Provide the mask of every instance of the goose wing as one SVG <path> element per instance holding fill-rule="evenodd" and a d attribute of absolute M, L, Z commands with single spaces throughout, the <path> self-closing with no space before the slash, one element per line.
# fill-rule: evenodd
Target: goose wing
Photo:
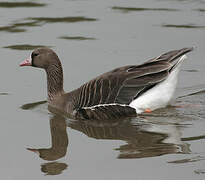
<path fill-rule="evenodd" d="M 152 87 L 166 79 L 169 74 L 171 69 L 177 64 L 181 56 L 191 51 L 194 48 L 183 48 L 183 49 L 171 51 L 160 56 L 152 59 L 140 65 L 126 66 L 119 68 L 115 69 L 100 76 L 90 81 L 82 86 L 78 90 L 78 101 L 77 99 L 78 108 L 86 107 L 90 107 L 102 104 L 123 104 L 127 105 L 133 100 L 138 97 Z"/>

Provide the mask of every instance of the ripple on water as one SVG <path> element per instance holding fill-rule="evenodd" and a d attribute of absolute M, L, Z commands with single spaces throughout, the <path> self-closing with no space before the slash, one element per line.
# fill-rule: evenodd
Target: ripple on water
<path fill-rule="evenodd" d="M 48 104 L 47 106 L 47 101 L 40 101 L 38 102 L 28 103 L 21 106 L 20 108 L 23 110 L 29 110 L 39 113 L 47 115 L 51 113 L 48 111 L 48 106 L 47 108 Z"/>
<path fill-rule="evenodd" d="M 98 20 L 94 18 L 90 18 L 83 16 L 72 16 L 70 17 L 30 17 L 25 19 L 28 20 L 33 20 L 38 22 L 51 23 L 73 23 L 77 22 L 92 21 L 96 21 Z"/>
<path fill-rule="evenodd" d="M 2 26 L 0 27 L 0 31 L 3 31 L 13 33 L 25 32 L 26 30 L 27 29 L 19 28 L 14 27 L 16 26 L 10 25 L 8 26 Z"/>
<path fill-rule="evenodd" d="M 13 33 L 18 33 L 25 32 L 28 30 L 24 27 L 30 27 L 41 26 L 46 23 L 70 23 L 83 22 L 87 21 L 88 22 L 92 21 L 96 21 L 98 20 L 94 18 L 90 18 L 82 16 L 75 16 L 71 17 L 29 17 L 24 19 L 17 23 L 16 22 L 10 25 L 4 26 L 0 26 L 0 31 L 8 32 Z M 22 22 L 24 21 L 29 21 L 27 22 Z M 23 26 L 24 28 L 22 28 Z"/>
<path fill-rule="evenodd" d="M 23 44 L 19 45 L 15 45 L 5 46 L 2 48 L 6 48 L 14 50 L 33 50 L 37 48 L 41 48 L 46 47 L 50 48 L 51 46 L 37 45 Z"/>
<path fill-rule="evenodd" d="M 194 69 L 189 69 L 187 70 L 183 70 L 181 71 L 190 72 L 200 72 L 198 70 Z"/>
<path fill-rule="evenodd" d="M 205 12 L 205 9 L 199 9 L 201 8 L 197 9 L 193 9 L 196 11 Z"/>
<path fill-rule="evenodd" d="M 31 21 L 29 22 L 21 22 L 12 24 L 13 27 L 22 27 L 22 26 L 26 27 L 30 27 L 39 26 L 40 24 L 36 21 Z"/>
<path fill-rule="evenodd" d="M 204 29 L 205 27 L 205 26 L 198 25 L 192 24 L 179 24 L 181 25 L 173 24 L 163 24 L 160 26 L 168 28 L 179 28 L 194 29 Z"/>
<path fill-rule="evenodd" d="M 135 11 L 179 11 L 179 9 L 165 8 L 149 8 L 135 7 L 127 7 L 113 6 L 112 9 L 114 10 L 118 10 L 124 13 Z"/>
<path fill-rule="evenodd" d="M 179 160 L 171 161 L 167 163 L 181 164 L 188 163 L 196 162 L 200 161 L 205 160 L 205 157 L 203 156 L 197 156 L 195 157 L 187 158 Z"/>
<path fill-rule="evenodd" d="M 48 101 L 38 101 L 40 102 L 28 103 L 21 106 L 21 109 L 25 110 L 29 110 L 33 109 L 42 104 L 44 104 Z"/>
<path fill-rule="evenodd" d="M 9 95 L 9 93 L 0 93 L 0 95 Z"/>
<path fill-rule="evenodd" d="M 31 27 L 38 26 L 42 25 L 38 22 L 36 21 L 32 21 L 30 22 L 22 22 L 16 23 L 6 26 L 2 26 L 0 27 L 0 31 L 10 32 L 13 33 L 25 32 L 28 31 L 24 28 L 21 27 Z"/>
<path fill-rule="evenodd" d="M 43 7 L 47 5 L 48 4 L 43 3 L 39 3 L 26 1 L 24 2 L 0 2 L 0 8 L 15 8 L 28 7 L 26 8 L 30 7 L 28 8 L 39 7 Z"/>
<path fill-rule="evenodd" d="M 89 37 L 79 36 L 62 36 L 60 37 L 59 38 L 59 39 L 72 40 L 78 40 L 76 41 L 80 40 L 78 41 L 83 40 L 96 40 L 96 38 Z"/>
<path fill-rule="evenodd" d="M 194 171 L 196 175 L 197 173 L 198 175 L 201 174 L 205 174 L 205 169 L 198 169 Z"/>

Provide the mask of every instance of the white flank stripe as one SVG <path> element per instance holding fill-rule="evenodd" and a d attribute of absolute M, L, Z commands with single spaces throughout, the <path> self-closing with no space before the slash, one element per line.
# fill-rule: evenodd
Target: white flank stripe
<path fill-rule="evenodd" d="M 88 107 L 84 107 L 81 109 L 88 109 L 95 110 L 95 108 L 109 106 L 120 106 L 125 107 L 129 107 L 131 106 L 124 104 L 113 103 L 109 104 L 100 104 Z"/>

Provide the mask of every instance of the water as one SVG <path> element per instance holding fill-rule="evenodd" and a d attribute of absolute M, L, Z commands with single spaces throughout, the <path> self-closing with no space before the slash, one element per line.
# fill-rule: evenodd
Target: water
<path fill-rule="evenodd" d="M 168 179 L 204 179 L 205 171 L 205 147 L 204 143 L 205 135 L 204 131 L 205 123 L 205 82 L 204 78 L 205 64 L 204 58 L 205 26 L 205 1 L 201 0 L 166 1 L 156 0 L 138 1 L 130 0 L 108 1 L 94 0 L 72 0 L 46 1 L 0 1 L 0 48 L 1 52 L 0 67 L 0 131 L 1 151 L 0 158 L 1 178 L 7 180 L 14 179 L 45 179 L 51 177 L 55 179 L 155 179 Z M 32 49 L 41 46 L 52 47 L 58 54 L 64 67 L 65 89 L 69 91 L 78 87 L 84 83 L 102 73 L 127 64 L 139 64 L 150 58 L 157 56 L 169 50 L 192 46 L 196 47 L 194 51 L 188 55 L 188 59 L 183 65 L 180 75 L 174 105 L 184 105 L 180 108 L 168 107 L 148 115 L 142 115 L 136 118 L 107 122 L 85 121 L 76 121 L 48 112 L 46 98 L 46 82 L 45 73 L 39 69 L 29 68 L 19 68 L 18 64 L 31 54 Z"/>

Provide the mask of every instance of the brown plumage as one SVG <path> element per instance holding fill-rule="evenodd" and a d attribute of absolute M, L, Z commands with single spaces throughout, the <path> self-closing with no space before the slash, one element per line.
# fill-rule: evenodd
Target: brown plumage
<path fill-rule="evenodd" d="M 192 48 L 185 48 L 178 50 L 171 51 L 160 56 L 152 59 L 140 65 L 133 65 L 121 67 L 105 73 L 86 83 L 79 88 L 68 93 L 65 93 L 63 89 L 63 70 L 59 58 L 53 50 L 46 48 L 41 48 L 33 51 L 30 59 L 25 60 L 20 66 L 32 66 L 45 69 L 47 76 L 48 99 L 49 105 L 69 114 L 70 115 L 75 118 L 90 119 L 103 119 L 118 118 L 120 117 L 136 115 L 136 110 L 128 105 L 133 101 L 168 78 L 171 73 L 180 62 L 180 57 L 194 49 Z"/>

